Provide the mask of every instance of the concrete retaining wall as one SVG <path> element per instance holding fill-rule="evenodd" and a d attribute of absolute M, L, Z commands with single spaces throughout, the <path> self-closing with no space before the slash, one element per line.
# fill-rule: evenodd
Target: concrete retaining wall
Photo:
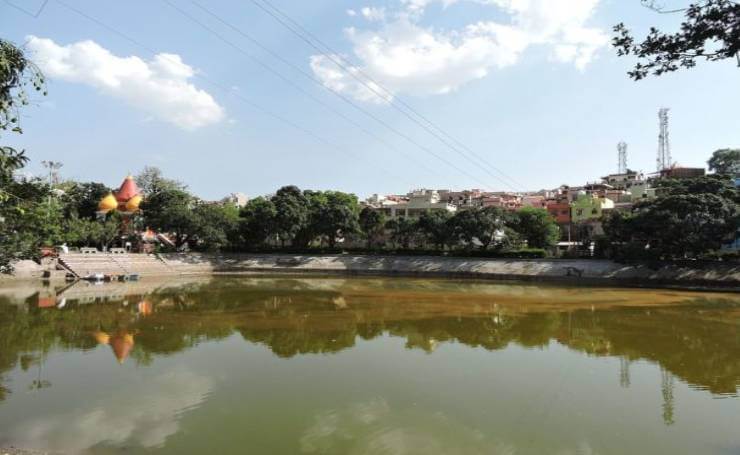
<path fill-rule="evenodd" d="M 740 264 L 714 263 L 697 263 L 691 266 L 665 265 L 656 269 L 643 265 L 625 265 L 606 260 L 527 260 L 398 256 L 362 256 L 340 255 L 314 256 L 293 255 L 183 254 L 169 254 L 162 257 L 173 270 L 183 274 L 194 273 L 241 272 L 322 273 L 465 277 L 541 281 L 560 281 L 589 284 L 701 287 L 740 289 Z"/>

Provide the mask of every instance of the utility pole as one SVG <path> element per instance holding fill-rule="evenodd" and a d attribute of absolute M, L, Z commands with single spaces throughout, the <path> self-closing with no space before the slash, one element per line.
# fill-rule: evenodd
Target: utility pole
<path fill-rule="evenodd" d="M 625 174 L 627 171 L 627 143 L 623 141 L 618 143 L 617 147 L 618 151 L 618 174 Z"/>
<path fill-rule="evenodd" d="M 656 163 L 658 172 L 672 167 L 672 160 L 670 148 L 668 121 L 668 116 L 669 108 L 661 108 L 658 113 L 659 119 L 659 142 Z"/>
<path fill-rule="evenodd" d="M 41 162 L 44 167 L 48 169 L 49 173 L 49 182 L 50 190 L 48 199 L 47 214 L 47 219 L 50 215 L 51 203 L 53 185 L 59 183 L 58 171 L 63 165 L 63 163 L 55 161 L 48 160 L 44 160 Z"/>

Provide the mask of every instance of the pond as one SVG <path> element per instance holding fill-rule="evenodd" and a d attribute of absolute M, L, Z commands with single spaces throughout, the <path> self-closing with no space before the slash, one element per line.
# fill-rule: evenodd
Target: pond
<path fill-rule="evenodd" d="M 210 277 L 93 285 L 32 287 L 15 283 L 0 284 L 0 445 L 72 453 L 444 454 L 740 454 L 740 295 L 657 290 L 545 286 L 474 281 L 391 278 L 264 277 Z"/>

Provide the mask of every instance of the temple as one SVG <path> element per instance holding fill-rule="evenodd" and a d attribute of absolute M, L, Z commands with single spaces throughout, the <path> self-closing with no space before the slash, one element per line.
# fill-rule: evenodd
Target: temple
<path fill-rule="evenodd" d="M 132 214 L 138 212 L 142 199 L 141 193 L 136 184 L 133 177 L 129 174 L 123 181 L 118 191 L 110 193 L 101 199 L 99 203 L 98 208 L 100 214 L 106 214 L 115 209 L 123 214 Z"/>

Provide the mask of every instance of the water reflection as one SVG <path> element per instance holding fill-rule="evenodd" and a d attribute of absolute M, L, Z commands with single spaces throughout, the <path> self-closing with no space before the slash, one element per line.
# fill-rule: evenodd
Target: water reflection
<path fill-rule="evenodd" d="M 185 369 L 179 369 L 166 374 L 159 375 L 150 380 L 134 394 L 112 394 L 85 400 L 62 412 L 36 416 L 4 431 L 14 436 L 13 444 L 20 447 L 40 447 L 63 448 L 65 453 L 78 453 L 104 443 L 108 445 L 135 444 L 142 447 L 156 447 L 164 444 L 168 436 L 175 434 L 179 428 L 178 417 L 180 413 L 197 406 L 207 398 L 212 385 L 210 379 Z"/>
<path fill-rule="evenodd" d="M 229 279 L 164 282 L 114 283 L 98 286 L 82 283 L 66 288 L 46 288 L 25 296 L 7 290 L 0 300 L 0 374 L 18 365 L 27 370 L 30 364 L 21 360 L 30 353 L 41 357 L 54 348 L 89 349 L 97 345 L 108 345 L 119 364 L 131 357 L 138 364 L 148 364 L 160 356 L 179 352 L 206 340 L 219 340 L 238 332 L 245 340 L 267 346 L 276 356 L 287 358 L 308 353 L 334 353 L 353 347 L 358 339 L 372 339 L 382 334 L 405 338 L 407 347 L 431 353 L 442 344 L 455 342 L 496 351 L 512 344 L 539 349 L 554 341 L 571 349 L 597 356 L 620 357 L 619 385 L 630 387 L 629 363 L 642 359 L 658 363 L 664 372 L 662 391 L 666 404 L 671 401 L 670 385 L 673 376 L 714 394 L 737 394 L 740 374 L 740 297 L 723 294 L 698 294 L 685 292 L 519 286 L 428 280 L 237 278 Z M 672 418 L 669 404 L 663 412 L 668 423 Z M 0 391 L 0 400 L 10 387 L 6 384 Z"/>
<path fill-rule="evenodd" d="M 740 443 L 729 435 L 737 429 L 737 400 L 712 400 L 737 395 L 740 375 L 740 296 L 663 291 L 525 286 L 463 281 L 391 279 L 304 279 L 266 278 L 208 278 L 35 288 L 14 285 L 0 288 L 0 444 L 104 453 L 117 449 L 133 452 L 165 448 L 172 453 L 214 451 L 211 441 L 239 439 L 247 445 L 220 445 L 220 450 L 238 452 L 258 440 L 264 443 L 253 451 L 261 453 L 631 453 L 690 451 L 716 436 L 731 453 Z M 712 426 L 690 447 L 690 427 L 708 416 Z M 704 413 L 686 412 L 686 407 L 699 405 Z M 668 433 L 657 439 L 655 423 Z M 621 400 L 638 400 L 622 407 Z"/>

